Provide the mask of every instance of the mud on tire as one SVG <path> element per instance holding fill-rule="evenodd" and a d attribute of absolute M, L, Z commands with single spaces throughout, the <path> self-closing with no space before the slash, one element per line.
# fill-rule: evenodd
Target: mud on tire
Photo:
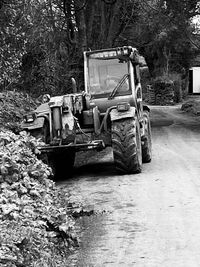
<path fill-rule="evenodd" d="M 137 118 L 126 118 L 128 119 L 124 119 L 112 122 L 112 145 L 114 158 L 114 162 L 117 170 L 121 173 L 140 173 L 142 168 L 142 160 L 141 145 L 141 141 L 139 125 Z"/>
<path fill-rule="evenodd" d="M 142 135 L 142 161 L 143 163 L 147 163 L 151 161 L 152 155 L 152 149 L 151 132 L 151 128 L 150 124 L 149 113 L 148 111 L 144 111 L 143 113 L 144 125 L 145 130 L 144 128 L 145 133 L 143 137 Z"/>

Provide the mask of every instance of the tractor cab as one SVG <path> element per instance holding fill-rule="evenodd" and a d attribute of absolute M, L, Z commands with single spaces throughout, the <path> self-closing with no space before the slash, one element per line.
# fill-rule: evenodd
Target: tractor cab
<path fill-rule="evenodd" d="M 100 112 L 105 112 L 111 105 L 115 106 L 119 102 L 126 102 L 133 106 L 136 98 L 140 101 L 141 99 L 141 90 L 139 72 L 139 56 L 137 50 L 131 47 L 124 47 L 120 48 L 116 48 L 85 52 L 84 55 L 84 63 L 85 89 L 86 93 L 90 95 L 90 102 L 94 103 L 99 108 Z"/>

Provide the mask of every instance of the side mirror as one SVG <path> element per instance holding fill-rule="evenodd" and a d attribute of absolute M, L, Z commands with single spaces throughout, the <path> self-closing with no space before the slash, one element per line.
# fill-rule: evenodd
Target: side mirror
<path fill-rule="evenodd" d="M 72 83 L 73 93 L 77 93 L 77 86 L 75 78 L 72 77 L 71 79 Z"/>
<path fill-rule="evenodd" d="M 51 98 L 49 94 L 44 94 L 46 95 L 43 95 L 42 99 L 42 103 L 46 103 L 50 101 L 50 97 Z"/>

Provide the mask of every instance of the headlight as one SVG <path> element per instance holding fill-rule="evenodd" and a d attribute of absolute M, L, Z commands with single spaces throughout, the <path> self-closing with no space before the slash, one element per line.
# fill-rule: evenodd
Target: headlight
<path fill-rule="evenodd" d="M 130 108 L 130 104 L 126 102 L 121 103 L 117 104 L 117 111 L 119 112 L 128 111 Z"/>
<path fill-rule="evenodd" d="M 26 114 L 24 117 L 25 122 L 29 123 L 34 121 L 36 118 L 36 114 L 34 113 L 28 113 L 30 114 Z"/>
<path fill-rule="evenodd" d="M 42 102 L 45 103 L 49 102 L 50 98 L 50 95 L 49 94 L 45 94 L 44 96 L 43 94 Z"/>
<path fill-rule="evenodd" d="M 70 110 L 69 106 L 65 105 L 63 105 L 62 112 L 64 113 L 68 113 Z"/>

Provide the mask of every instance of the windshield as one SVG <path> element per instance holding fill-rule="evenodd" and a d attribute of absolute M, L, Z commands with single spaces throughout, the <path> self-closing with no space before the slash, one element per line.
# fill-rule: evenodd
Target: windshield
<path fill-rule="evenodd" d="M 123 78 L 126 75 L 126 78 L 122 84 L 121 83 L 119 87 L 117 90 L 116 94 L 124 94 L 129 93 L 129 78 L 127 74 L 129 73 L 128 70 L 128 65 L 126 61 L 121 62 L 117 59 L 110 59 L 106 60 L 100 59 L 91 59 L 91 57 L 88 61 L 88 82 L 89 90 L 92 95 L 101 94 L 108 94 L 108 95 L 113 91 Z"/>

